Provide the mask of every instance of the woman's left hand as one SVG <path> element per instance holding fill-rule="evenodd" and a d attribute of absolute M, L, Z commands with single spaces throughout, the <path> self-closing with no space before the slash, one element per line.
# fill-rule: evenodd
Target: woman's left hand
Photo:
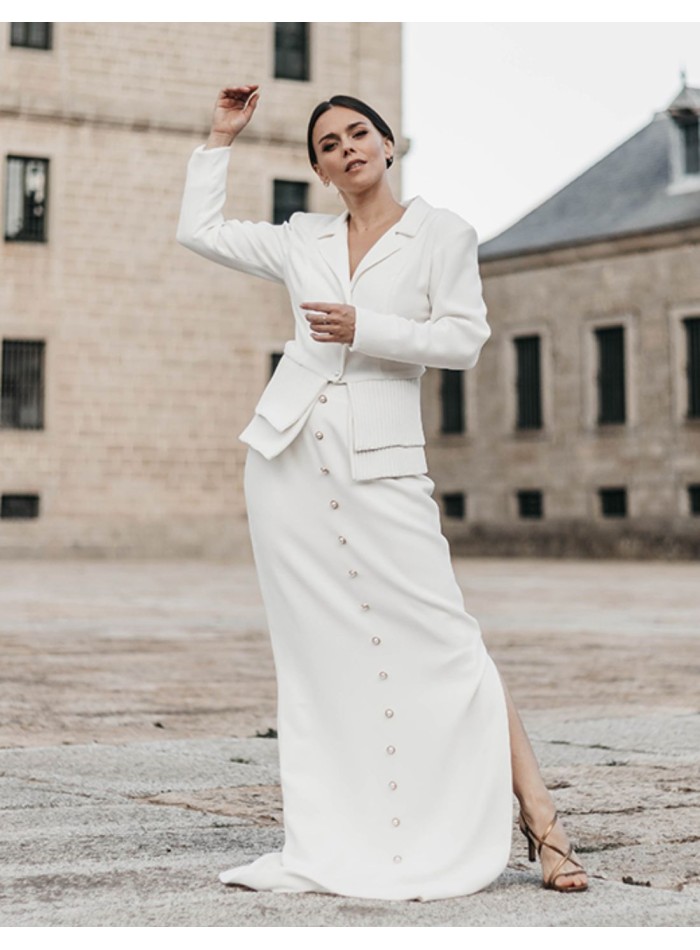
<path fill-rule="evenodd" d="M 354 339 L 356 315 L 354 306 L 337 303 L 307 302 L 300 304 L 301 308 L 314 312 L 306 314 L 306 318 L 312 330 L 311 337 L 318 342 L 352 343 Z"/>

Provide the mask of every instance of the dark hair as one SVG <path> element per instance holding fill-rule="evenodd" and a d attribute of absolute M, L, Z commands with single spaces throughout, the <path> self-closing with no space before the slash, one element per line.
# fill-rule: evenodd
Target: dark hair
<path fill-rule="evenodd" d="M 317 157 L 312 138 L 313 130 L 319 117 L 334 106 L 341 106 L 357 112 L 365 116 L 381 134 L 395 144 L 394 136 L 392 130 L 380 115 L 368 105 L 355 97 L 342 95 L 335 95 L 317 105 L 313 111 L 309 120 L 307 135 L 307 145 L 309 160 L 312 166 L 318 163 Z M 391 167 L 393 160 L 393 156 L 386 160 L 387 168 Z"/>

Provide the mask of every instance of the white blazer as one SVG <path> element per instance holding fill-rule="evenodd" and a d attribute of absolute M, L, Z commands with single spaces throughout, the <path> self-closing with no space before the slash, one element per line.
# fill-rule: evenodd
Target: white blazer
<path fill-rule="evenodd" d="M 177 235 L 177 242 L 218 264 L 287 285 L 296 330 L 255 408 L 254 417 L 238 438 L 271 459 L 293 441 L 310 413 L 318 395 L 328 382 L 347 383 L 351 411 L 350 460 L 354 480 L 427 473 L 420 399 L 420 378 L 428 367 L 472 369 L 490 332 L 478 269 L 476 232 L 472 226 L 451 211 L 434 208 L 418 196 L 402 203 L 406 209 L 401 219 L 370 248 L 350 280 L 346 210 L 338 215 L 297 212 L 284 224 L 223 219 L 231 146 L 206 149 L 199 144 L 189 159 Z M 309 301 L 350 304 L 356 308 L 355 336 L 352 345 L 314 341 L 300 303 Z"/>

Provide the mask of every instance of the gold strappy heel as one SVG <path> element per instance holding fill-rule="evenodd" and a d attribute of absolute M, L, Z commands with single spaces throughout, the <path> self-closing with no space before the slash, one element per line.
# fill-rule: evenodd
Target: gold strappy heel
<path fill-rule="evenodd" d="M 542 847 L 548 848 L 561 856 L 560 860 L 555 866 L 547 878 L 543 880 L 543 887 L 560 892 L 580 892 L 588 889 L 588 883 L 569 886 L 561 886 L 557 884 L 557 878 L 571 877 L 582 872 L 586 873 L 584 868 L 572 855 L 574 846 L 570 845 L 566 853 L 554 845 L 547 842 L 547 838 L 558 820 L 558 812 L 555 811 L 554 815 L 541 838 L 537 836 L 525 821 L 521 813 L 519 817 L 519 828 L 528 841 L 528 855 L 529 861 L 534 862 L 537 856 L 541 857 Z M 578 870 L 564 872 L 559 870 L 568 862 L 574 865 Z"/>

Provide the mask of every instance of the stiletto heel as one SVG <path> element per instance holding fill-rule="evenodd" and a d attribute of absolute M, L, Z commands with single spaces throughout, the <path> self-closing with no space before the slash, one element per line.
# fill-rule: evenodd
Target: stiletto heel
<path fill-rule="evenodd" d="M 546 840 L 558 820 L 558 812 L 555 811 L 554 815 L 541 838 L 531 829 L 520 812 L 518 824 L 520 829 L 528 843 L 528 857 L 530 862 L 534 862 L 537 854 L 541 857 L 542 848 L 546 847 L 560 855 L 560 859 L 551 872 L 543 881 L 543 887 L 560 892 L 580 892 L 588 889 L 588 883 L 569 886 L 559 886 L 556 879 L 564 877 L 572 877 L 582 872 L 586 873 L 583 867 L 572 855 L 574 847 L 570 845 L 566 853 Z M 560 870 L 568 861 L 578 869 L 566 872 Z"/>

